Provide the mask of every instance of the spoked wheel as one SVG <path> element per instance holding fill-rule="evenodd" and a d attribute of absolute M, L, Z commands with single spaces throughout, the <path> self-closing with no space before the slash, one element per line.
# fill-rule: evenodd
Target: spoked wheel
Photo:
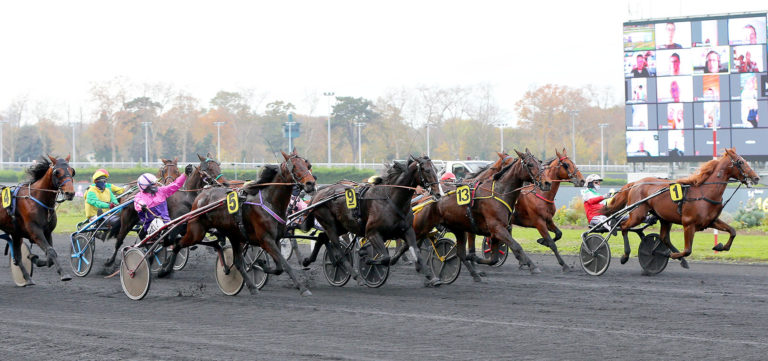
<path fill-rule="evenodd" d="M 287 260 L 292 256 L 293 252 L 293 248 L 292 243 L 290 238 L 283 238 L 279 240 L 280 251 L 284 258 Z"/>
<path fill-rule="evenodd" d="M 586 273 L 595 276 L 600 276 L 607 270 L 610 264 L 611 258 L 610 248 L 608 244 L 600 234 L 590 234 L 582 241 L 580 252 L 580 259 L 582 267 Z"/>
<path fill-rule="evenodd" d="M 186 265 L 188 261 L 189 257 L 190 248 L 188 247 L 184 247 L 179 251 L 175 260 L 173 268 L 175 271 L 179 271 L 183 269 Z M 169 254 L 170 256 L 170 252 L 166 252 Z"/>
<path fill-rule="evenodd" d="M 461 266 L 461 262 L 457 255 L 457 249 L 456 244 L 453 240 L 446 238 L 440 238 L 435 244 L 435 249 L 430 255 L 429 263 L 434 275 L 440 279 L 444 284 L 450 284 L 454 282 L 460 274 Z"/>
<path fill-rule="evenodd" d="M 367 264 L 368 260 L 377 260 L 382 258 L 382 255 L 377 252 L 372 244 L 366 241 L 360 248 L 358 253 L 358 271 L 366 286 L 372 288 L 377 288 L 382 286 L 387 280 L 389 273 L 389 264 Z"/>
<path fill-rule="evenodd" d="M 228 245 L 223 248 L 222 253 L 224 257 L 223 262 L 220 255 L 216 258 L 215 276 L 217 284 L 221 291 L 225 294 L 231 296 L 237 295 L 242 289 L 244 284 L 244 280 L 241 274 L 233 264 L 233 260 L 234 260 L 232 247 Z"/>
<path fill-rule="evenodd" d="M 663 271 L 666 267 L 669 260 L 670 250 L 662 241 L 659 234 L 653 233 L 647 235 L 642 239 L 638 249 L 638 256 L 640 264 L 646 274 L 651 275 L 655 275 Z"/>
<path fill-rule="evenodd" d="M 149 266 L 152 273 L 156 273 L 160 271 L 167 260 L 168 254 L 166 247 L 160 246 L 155 248 L 154 249 L 153 254 L 148 257 L 148 260 L 150 264 Z M 152 249 L 151 245 L 149 249 Z"/>
<path fill-rule="evenodd" d="M 134 300 L 140 300 L 144 298 L 149 291 L 151 278 L 148 262 L 144 258 L 144 252 L 137 248 L 131 248 L 126 251 L 121 262 L 120 269 L 120 280 L 124 293 L 130 298 Z"/>
<path fill-rule="evenodd" d="M 323 257 L 323 272 L 329 284 L 336 287 L 342 287 L 350 280 L 351 274 L 343 267 L 342 260 L 345 256 L 350 265 L 353 264 L 351 255 L 348 250 L 349 244 L 344 238 L 340 238 L 339 240 L 341 247 L 340 251 L 344 254 L 336 260 L 331 254 L 329 247 L 332 247 L 328 244 L 325 245 L 325 251 Z"/>
<path fill-rule="evenodd" d="M 267 283 L 270 276 L 266 273 L 265 273 L 260 263 L 266 265 L 269 264 L 270 257 L 264 250 L 259 247 L 248 245 L 246 245 L 243 252 L 244 261 L 246 265 L 246 269 L 252 276 L 255 284 L 260 291 Z M 256 261 L 260 259 L 260 262 Z"/>
<path fill-rule="evenodd" d="M 504 264 L 508 257 L 508 247 L 506 243 L 501 243 L 499 245 L 497 262 L 490 265 L 492 267 L 499 267 Z M 491 259 L 491 237 L 484 237 L 483 242 L 483 255 L 485 259 Z"/>
<path fill-rule="evenodd" d="M 21 253 L 20 258 L 21 262 L 31 278 L 33 271 L 33 264 L 29 257 L 31 253 L 29 247 L 26 243 L 22 241 L 20 247 Z M 13 260 L 11 255 L 9 251 L 9 262 L 11 270 L 11 274 L 14 282 L 17 286 L 22 287 L 26 286 L 26 281 L 23 276 L 23 274 L 20 267 L 13 264 Z"/>
<path fill-rule="evenodd" d="M 76 276 L 81 277 L 88 275 L 93 265 L 93 259 L 95 248 L 95 242 L 90 242 L 87 236 L 83 234 L 78 234 L 71 238 L 70 260 L 71 268 Z"/>

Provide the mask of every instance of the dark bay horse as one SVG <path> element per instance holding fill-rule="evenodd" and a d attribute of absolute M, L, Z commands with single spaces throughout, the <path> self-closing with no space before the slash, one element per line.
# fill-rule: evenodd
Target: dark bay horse
<path fill-rule="evenodd" d="M 583 187 L 585 179 L 574 163 L 568 157 L 564 147 L 561 153 L 556 150 L 556 157 L 544 163 L 545 179 L 554 180 L 551 188 L 547 191 L 542 191 L 531 185 L 524 187 L 516 203 L 513 221 L 514 225 L 530 228 L 536 228 L 542 237 L 536 241 L 542 245 L 549 247 L 554 253 L 563 271 L 569 271 L 570 267 L 566 265 L 559 253 L 555 242 L 561 238 L 562 233 L 554 223 L 553 218 L 557 210 L 554 201 L 558 191 L 561 179 L 569 181 L 578 187 Z M 556 235 L 554 239 L 549 235 L 550 231 Z"/>
<path fill-rule="evenodd" d="M 440 192 L 436 172 L 430 159 L 425 156 L 416 158 L 411 155 L 405 164 L 395 162 L 387 169 L 382 177 L 382 183 L 377 185 L 361 185 L 357 197 L 357 209 L 347 209 L 345 197 L 338 197 L 353 186 L 349 184 L 338 183 L 322 188 L 313 198 L 310 204 L 323 203 L 310 211 L 303 224 L 304 232 L 312 225 L 315 218 L 325 231 L 327 237 L 321 237 L 316 244 L 309 259 L 302 261 L 305 266 L 314 261 L 321 246 L 327 244 L 326 250 L 332 252 L 334 259 L 343 259 L 342 267 L 356 279 L 361 280 L 357 271 L 342 254 L 342 247 L 338 237 L 347 233 L 367 238 L 378 253 L 384 256 L 370 264 L 389 264 L 391 260 L 385 245 L 386 240 L 404 239 L 408 244 L 403 249 L 410 247 L 418 249 L 416 235 L 412 227 L 413 219 L 410 203 L 417 184 L 435 195 Z M 436 286 L 441 283 L 439 279 L 433 276 L 419 252 L 416 252 L 416 270 L 424 275 L 426 286 Z"/>
<path fill-rule="evenodd" d="M 7 208 L 0 208 L 0 229 L 4 232 L 12 238 L 12 251 L 14 264 L 19 266 L 26 282 L 25 286 L 34 284 L 20 259 L 22 238 L 27 238 L 40 247 L 45 254 L 44 260 L 34 254 L 30 258 L 38 267 L 49 266 L 54 266 L 62 281 L 67 281 L 72 278 L 67 272 L 63 271 L 57 260 L 57 255 L 52 245 L 51 234 L 57 224 L 57 216 L 54 208 L 58 194 L 63 193 L 66 200 L 72 200 L 75 193 L 73 186 L 74 169 L 68 165 L 69 157 L 57 159 L 49 156 L 47 160 L 44 156 L 35 164 L 28 168 L 27 172 L 31 178 L 29 182 L 21 184 L 13 196 L 15 204 Z M 13 216 L 8 211 L 15 208 Z"/>
<path fill-rule="evenodd" d="M 280 274 L 285 269 L 303 296 L 311 295 L 310 291 L 299 281 L 294 272 L 280 252 L 276 241 L 285 235 L 286 229 L 285 222 L 286 212 L 291 196 L 293 186 L 299 184 L 308 194 L 315 191 L 315 177 L 311 174 L 311 163 L 298 155 L 295 150 L 290 154 L 282 153 L 286 161 L 278 165 L 269 165 L 265 166 L 256 182 L 245 183 L 240 191 L 245 197 L 239 214 L 230 214 L 225 207 L 219 207 L 188 222 L 185 235 L 175 244 L 171 258 L 162 271 L 167 273 L 172 271 L 176 256 L 181 248 L 199 244 L 203 244 L 214 247 L 221 255 L 221 248 L 218 242 L 201 243 L 210 228 L 216 228 L 219 233 L 229 239 L 232 246 L 234 265 L 241 274 L 251 294 L 257 294 L 258 290 L 250 274 L 246 272 L 243 256 L 243 246 L 248 243 L 262 247 L 275 261 L 276 265 L 274 269 L 263 268 L 265 273 Z M 192 210 L 220 201 L 232 190 L 224 187 L 214 187 L 202 191 L 194 200 Z"/>
<path fill-rule="evenodd" d="M 435 225 L 441 224 L 457 236 L 457 254 L 469 271 L 475 281 L 481 281 L 480 277 L 466 256 L 466 242 L 465 233 L 478 234 L 491 237 L 491 248 L 492 256 L 490 260 L 477 259 L 476 262 L 484 264 L 494 264 L 498 258 L 498 247 L 501 242 L 506 243 L 520 263 L 527 265 L 532 273 L 540 272 L 525 253 L 520 245 L 513 239 L 509 230 L 513 214 L 513 207 L 517 200 L 524 182 L 532 182 L 544 190 L 549 190 L 551 186 L 550 180 L 544 178 L 541 162 L 526 149 L 526 153 L 516 152 L 519 158 L 511 164 L 504 167 L 491 178 L 477 181 L 473 184 L 469 203 L 465 205 L 458 205 L 456 196 L 443 197 L 435 203 L 427 205 L 414 219 L 414 229 L 418 238 L 425 238 Z"/>
<path fill-rule="evenodd" d="M 726 246 L 719 243 L 712 249 L 718 251 L 729 251 L 736 234 L 733 228 L 718 218 L 723 208 L 723 194 L 730 179 L 734 179 L 748 186 L 759 182 L 760 178 L 742 157 L 737 154 L 734 149 L 725 149 L 724 155 L 717 159 L 705 163 L 694 175 L 674 181 L 650 177 L 625 185 L 616 195 L 608 206 L 602 208 L 603 213 L 609 215 L 654 193 L 675 183 L 685 186 L 681 206 L 673 201 L 669 193 L 663 193 L 648 200 L 629 213 L 629 218 L 620 224 L 624 241 L 625 253 L 620 262 L 625 263 L 630 253 L 628 237 L 628 230 L 642 222 L 648 212 L 652 212 L 659 217 L 660 225 L 660 238 L 672 252 L 669 256 L 673 259 L 679 259 L 690 256 L 695 232 L 710 228 L 728 232 L 730 236 Z M 672 224 L 681 224 L 684 230 L 685 246 L 682 252 L 677 251 L 671 243 L 669 234 Z"/>

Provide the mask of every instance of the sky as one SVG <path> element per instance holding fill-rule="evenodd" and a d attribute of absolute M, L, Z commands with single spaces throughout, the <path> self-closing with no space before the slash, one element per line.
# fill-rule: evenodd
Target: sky
<path fill-rule="evenodd" d="M 617 103 L 623 101 L 623 74 L 622 23 L 629 20 L 767 10 L 766 1 L 685 1 L 679 0 L 551 1 L 298 1 L 28 1 L 1 2 L 0 113 L 19 97 L 61 109 L 91 109 L 89 89 L 95 83 L 123 76 L 135 83 L 165 83 L 184 90 L 199 98 L 204 106 L 220 90 L 235 91 L 251 89 L 257 94 L 266 94 L 266 101 L 281 100 L 295 104 L 299 113 L 319 115 L 328 114 L 322 92 L 372 99 L 403 87 L 437 86 L 442 87 L 490 85 L 510 124 L 515 124 L 514 105 L 527 90 L 549 83 L 578 87 L 590 84 L 600 89 L 610 87 Z M 314 110 L 310 105 L 310 98 L 322 99 Z"/>

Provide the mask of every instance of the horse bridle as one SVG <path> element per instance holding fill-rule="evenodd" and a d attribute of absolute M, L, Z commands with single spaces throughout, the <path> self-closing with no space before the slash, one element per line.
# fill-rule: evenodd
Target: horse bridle
<path fill-rule="evenodd" d="M 567 175 L 572 183 L 575 183 L 576 177 L 575 168 L 575 166 L 573 171 L 571 171 L 569 166 L 562 160 L 568 159 L 568 157 L 567 156 L 563 156 L 558 158 L 558 162 L 557 167 L 562 167 L 566 170 L 567 174 Z M 546 168 L 550 168 L 548 165 Z"/>
<path fill-rule="evenodd" d="M 61 177 L 54 176 L 52 182 L 54 186 L 59 191 L 63 185 L 69 182 L 72 182 L 75 174 L 74 168 L 71 175 L 69 171 L 70 168 L 67 162 L 60 162 L 53 166 L 53 174 L 58 169 L 63 169 L 65 174 Z M 63 165 L 59 164 L 63 163 Z"/>
<path fill-rule="evenodd" d="M 295 154 L 293 154 L 283 163 L 291 176 L 295 184 L 301 185 L 301 179 L 308 177 L 308 176 L 316 179 L 312 174 L 310 169 L 308 169 L 297 177 L 293 171 L 294 168 L 293 159 L 301 159 L 307 161 Z"/>
<path fill-rule="evenodd" d="M 731 163 L 730 167 L 736 167 L 739 172 L 742 178 L 741 183 L 746 185 L 749 186 L 748 182 L 749 178 L 749 177 L 743 169 L 743 167 L 744 161 L 740 159 L 735 160 L 729 153 L 728 157 L 729 156 Z"/>
<path fill-rule="evenodd" d="M 417 172 L 419 176 L 419 180 L 422 186 L 427 190 L 429 194 L 436 197 L 441 195 L 435 195 L 431 187 L 432 185 L 437 184 L 440 186 L 439 180 L 435 182 L 428 182 L 424 174 L 424 169 L 422 166 L 422 161 L 417 158 L 413 158 L 417 165 Z M 442 188 L 440 191 L 442 192 Z"/>
<path fill-rule="evenodd" d="M 543 171 L 543 167 L 539 163 L 539 171 L 537 177 L 534 177 L 532 172 L 530 168 L 533 168 L 528 166 L 528 162 L 531 158 L 536 159 L 532 154 L 526 153 L 521 160 L 521 165 L 525 168 L 533 182 L 535 186 L 541 189 L 541 180 Z"/>
<path fill-rule="evenodd" d="M 174 178 L 169 174 L 170 175 L 166 175 L 167 167 L 172 166 L 172 165 L 177 167 L 177 165 L 172 163 L 167 164 L 165 163 L 164 163 L 160 170 L 161 180 L 162 183 L 165 184 L 166 180 L 169 179 L 173 180 Z"/>
<path fill-rule="evenodd" d="M 218 182 L 218 179 L 224 175 L 220 172 L 215 178 L 211 176 L 208 172 L 208 163 L 213 162 L 218 165 L 221 165 L 213 159 L 207 158 L 203 161 L 199 170 L 202 175 L 203 180 L 206 184 L 214 186 L 222 184 Z M 213 178 L 213 180 L 210 179 Z"/>

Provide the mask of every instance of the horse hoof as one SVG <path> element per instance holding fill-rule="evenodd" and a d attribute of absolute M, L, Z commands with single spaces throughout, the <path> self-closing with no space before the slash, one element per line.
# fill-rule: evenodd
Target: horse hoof
<path fill-rule="evenodd" d="M 473 275 L 472 278 L 473 276 L 473 281 L 478 283 L 482 283 L 483 282 L 482 278 L 478 275 Z"/>
<path fill-rule="evenodd" d="M 255 288 L 248 288 L 251 297 L 252 296 L 258 296 L 260 292 L 258 289 L 259 288 L 253 287 Z"/>
<path fill-rule="evenodd" d="M 621 256 L 620 263 L 622 264 L 626 264 L 628 262 L 629 256 L 630 255 L 625 254 Z"/>
<path fill-rule="evenodd" d="M 483 277 L 487 277 L 487 273 L 483 271 L 481 271 L 477 273 L 478 276 Z"/>
<path fill-rule="evenodd" d="M 105 268 L 110 267 L 113 265 L 114 261 L 113 260 L 109 260 L 105 262 L 104 265 Z"/>
<path fill-rule="evenodd" d="M 60 279 L 62 281 L 69 281 L 73 278 L 69 275 L 62 275 Z"/>
<path fill-rule="evenodd" d="M 562 268 L 562 272 L 564 273 L 568 273 L 573 271 L 573 268 L 569 267 L 571 266 L 564 265 Z"/>
<path fill-rule="evenodd" d="M 537 238 L 537 243 L 543 246 L 547 245 L 544 243 L 546 242 L 544 238 L 539 238 L 538 240 Z"/>
<path fill-rule="evenodd" d="M 685 269 L 689 269 L 689 265 L 687 261 L 683 258 L 680 259 L 681 264 L 681 268 L 682 267 Z"/>
<path fill-rule="evenodd" d="M 718 243 L 717 245 L 712 248 L 715 251 L 723 251 L 724 249 L 724 247 L 722 243 Z"/>
<path fill-rule="evenodd" d="M 21 287 L 34 286 L 35 284 L 35 282 L 31 279 L 27 281 L 24 286 Z"/>
<path fill-rule="evenodd" d="M 537 274 L 541 273 L 541 270 L 539 268 L 532 265 L 531 264 L 530 273 L 533 274 Z"/>
<path fill-rule="evenodd" d="M 303 297 L 307 297 L 312 295 L 311 291 L 310 290 L 306 290 L 301 293 L 302 298 Z"/>
<path fill-rule="evenodd" d="M 433 278 L 433 279 L 425 281 L 425 286 L 428 287 L 438 287 L 444 283 L 438 278 Z"/>

